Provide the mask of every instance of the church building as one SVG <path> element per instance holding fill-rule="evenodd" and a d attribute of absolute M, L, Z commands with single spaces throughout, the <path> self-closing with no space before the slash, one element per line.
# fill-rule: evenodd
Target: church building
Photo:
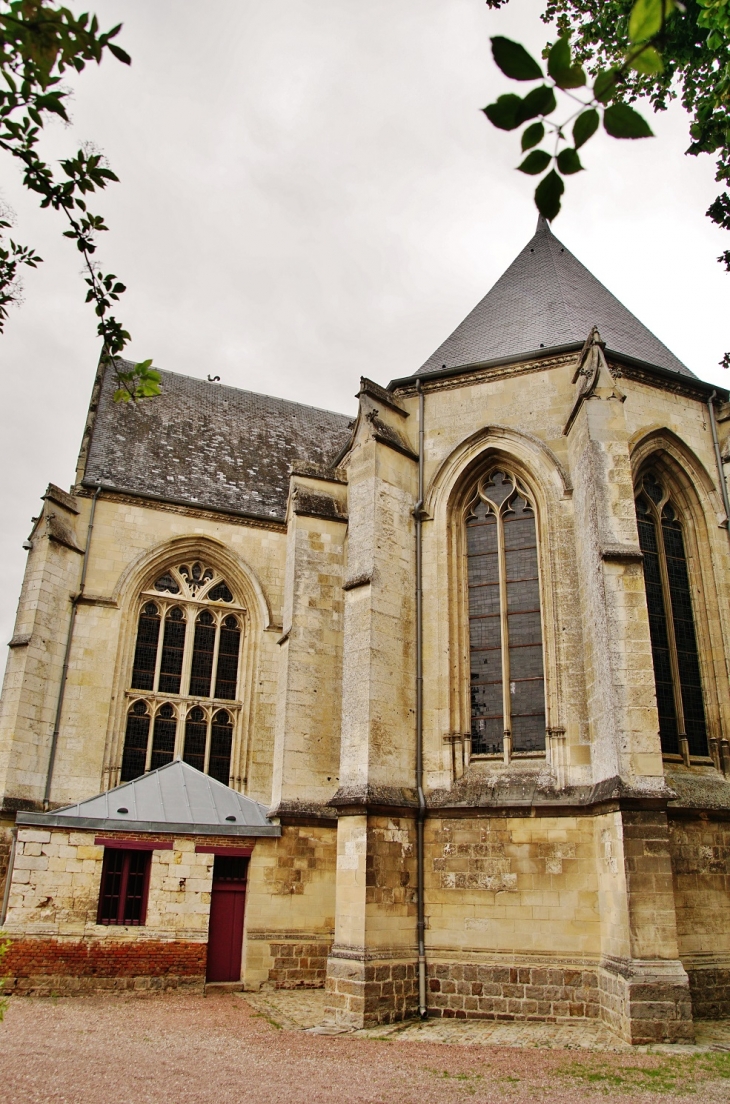
<path fill-rule="evenodd" d="M 50 482 L 33 526 L 0 710 L 1 924 L 11 944 L 2 964 L 5 991 L 19 994 L 206 985 L 326 987 L 326 1020 L 350 1029 L 419 1015 L 534 1020 L 599 1019 L 628 1042 L 691 1042 L 696 1019 L 730 1017 L 730 506 L 725 475 L 730 443 L 729 392 L 699 380 L 577 260 L 540 219 L 536 233 L 493 288 L 421 368 L 386 384 L 361 378 L 356 418 L 163 371 L 160 397 L 115 405 L 111 372 L 96 375 L 74 485 L 67 491 Z"/>

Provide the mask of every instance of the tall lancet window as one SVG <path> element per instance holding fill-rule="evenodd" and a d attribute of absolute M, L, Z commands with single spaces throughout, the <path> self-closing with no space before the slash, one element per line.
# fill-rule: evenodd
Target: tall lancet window
<path fill-rule="evenodd" d="M 545 699 L 537 540 L 534 506 L 530 494 L 510 471 L 501 467 L 482 478 L 466 515 L 470 654 L 472 754 L 498 754 L 542 750 L 545 746 Z"/>
<path fill-rule="evenodd" d="M 228 584 L 214 568 L 195 560 L 171 566 L 140 595 L 136 642 L 132 664 L 120 780 L 128 782 L 148 770 L 164 765 L 178 757 L 228 784 L 235 733 L 241 713 L 240 669 L 245 612 Z"/>
<path fill-rule="evenodd" d="M 639 539 L 642 552 L 662 750 L 669 754 L 704 756 L 708 754 L 707 733 L 690 583 L 683 528 L 676 506 L 672 504 L 669 492 L 653 473 L 643 476 L 636 502 Z"/>

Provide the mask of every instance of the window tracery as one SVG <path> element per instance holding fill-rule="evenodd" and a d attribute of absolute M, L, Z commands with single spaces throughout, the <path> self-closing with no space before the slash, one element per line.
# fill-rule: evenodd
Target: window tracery
<path fill-rule="evenodd" d="M 470 666 L 472 754 L 505 754 L 542 750 L 545 746 L 545 699 L 539 573 L 534 505 L 530 494 L 513 473 L 501 466 L 481 478 L 465 514 Z"/>
<path fill-rule="evenodd" d="M 197 559 L 165 570 L 141 596 L 132 669 L 120 779 L 125 782 L 180 757 L 224 783 L 229 784 L 234 732 L 241 708 L 238 683 L 245 610 L 237 602 L 232 589 L 216 569 Z"/>
<path fill-rule="evenodd" d="M 662 750 L 668 754 L 708 756 L 707 730 L 688 562 L 686 552 L 682 519 L 665 484 L 651 470 L 643 476 L 635 499 L 640 547 L 643 553 L 643 563 Z"/>

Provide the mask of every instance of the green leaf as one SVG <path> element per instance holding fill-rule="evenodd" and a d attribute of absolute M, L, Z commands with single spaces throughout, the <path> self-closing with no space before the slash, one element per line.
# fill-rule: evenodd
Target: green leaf
<path fill-rule="evenodd" d="M 548 56 L 548 70 L 549 74 L 560 88 L 565 89 L 580 87 L 586 84 L 586 76 L 581 66 L 571 66 L 571 55 L 569 43 L 566 38 L 559 38 L 552 47 Z"/>
<path fill-rule="evenodd" d="M 658 51 L 652 46 L 647 45 L 629 62 L 629 67 L 640 73 L 650 75 L 654 75 L 662 72 L 664 67 L 662 58 Z"/>
<path fill-rule="evenodd" d="M 536 175 L 543 172 L 549 164 L 551 160 L 551 155 L 545 151 L 541 150 L 533 150 L 523 161 L 518 167 L 519 171 L 531 175 Z"/>
<path fill-rule="evenodd" d="M 675 7 L 674 0 L 636 0 L 630 14 L 628 32 L 630 42 L 637 43 L 647 41 L 654 37 L 662 29 L 663 21 L 671 14 Z"/>
<path fill-rule="evenodd" d="M 497 65 L 506 76 L 519 81 L 541 79 L 543 75 L 542 69 L 521 44 L 500 35 L 491 39 L 493 57 Z"/>
<path fill-rule="evenodd" d="M 600 103 L 604 104 L 610 101 L 616 89 L 616 83 L 618 72 L 615 68 L 599 73 L 595 80 L 593 90 L 595 99 Z"/>
<path fill-rule="evenodd" d="M 506 94 L 499 97 L 496 102 L 485 107 L 483 111 L 493 125 L 500 129 L 509 130 L 515 129 L 524 121 L 519 114 L 523 104 L 522 98 L 513 94 Z"/>
<path fill-rule="evenodd" d="M 594 109 L 589 109 L 579 115 L 574 124 L 573 129 L 573 134 L 574 146 L 576 151 L 590 139 L 597 129 L 600 121 L 598 112 Z"/>
<path fill-rule="evenodd" d="M 570 175 L 582 170 L 583 168 L 576 150 L 572 148 L 565 148 L 557 155 L 557 165 L 560 172 L 564 175 Z"/>
<path fill-rule="evenodd" d="M 547 220 L 552 221 L 559 212 L 561 204 L 561 197 L 564 191 L 564 184 L 561 178 L 555 170 L 551 170 L 538 185 L 535 192 L 535 201 L 539 211 Z"/>
<path fill-rule="evenodd" d="M 557 107 L 555 95 L 551 87 L 547 85 L 541 85 L 530 91 L 521 103 L 517 113 L 518 124 L 540 115 L 549 115 Z"/>
<path fill-rule="evenodd" d="M 617 138 L 635 139 L 654 136 L 648 124 L 640 114 L 627 104 L 619 103 L 608 107 L 604 113 L 604 127 L 608 134 Z"/>
<path fill-rule="evenodd" d="M 523 152 L 538 144 L 543 139 L 545 132 L 544 125 L 540 122 L 530 124 L 523 133 L 521 141 L 521 147 Z"/>

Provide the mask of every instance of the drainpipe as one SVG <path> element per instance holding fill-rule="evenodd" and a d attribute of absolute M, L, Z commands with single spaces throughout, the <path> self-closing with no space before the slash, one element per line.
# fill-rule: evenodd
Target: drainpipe
<path fill-rule="evenodd" d="M 4 925 L 7 913 L 12 877 L 13 873 L 17 838 L 17 828 L 11 829 L 11 846 L 9 855 L 6 879 L 3 896 L 2 907 L 0 911 L 0 928 Z"/>
<path fill-rule="evenodd" d="M 726 515 L 726 523 L 728 531 L 728 536 L 730 539 L 730 500 L 728 496 L 728 491 L 724 475 L 716 424 L 714 408 L 714 400 L 716 396 L 716 391 L 713 391 L 707 402 L 718 474 L 723 503 Z"/>
<path fill-rule="evenodd" d="M 66 641 L 64 656 L 49 757 L 43 803 L 44 812 L 49 810 L 51 788 L 67 679 L 71 648 L 78 604 L 83 596 L 87 571 L 90 546 L 97 500 L 101 487 L 97 486 L 92 500 L 80 581 L 78 592 L 72 599 L 72 606 Z"/>
<path fill-rule="evenodd" d="M 423 602 L 422 579 L 422 530 L 424 499 L 424 395 L 420 378 L 416 384 L 419 401 L 418 474 L 418 500 L 414 509 L 416 546 L 416 588 L 415 593 L 416 619 L 416 782 L 418 805 L 416 824 L 417 842 L 417 920 L 419 1017 L 423 1020 L 427 1019 L 426 986 L 424 881 L 424 823 L 426 815 L 426 805 L 423 787 L 423 634 L 422 610 Z"/>

